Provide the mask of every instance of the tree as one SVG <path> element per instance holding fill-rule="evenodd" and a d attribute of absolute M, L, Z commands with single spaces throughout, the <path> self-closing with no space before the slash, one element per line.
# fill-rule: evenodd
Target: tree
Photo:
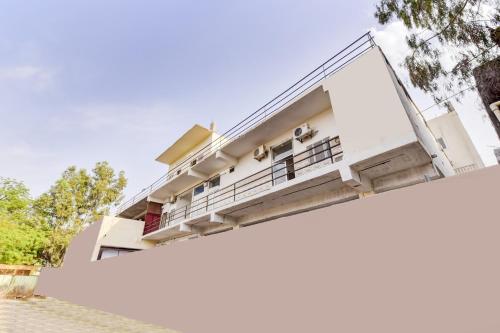
<path fill-rule="evenodd" d="M 107 162 L 98 162 L 90 174 L 84 169 L 78 169 L 74 166 L 69 167 L 48 191 L 36 199 L 33 206 L 41 227 L 48 232 L 49 245 L 43 250 L 42 259 L 55 267 L 60 264 L 67 246 L 72 238 L 85 227 L 104 215 L 109 214 L 111 208 L 119 204 L 122 198 L 122 194 L 127 182 L 122 170 L 117 177 L 114 171 Z"/>
<path fill-rule="evenodd" d="M 0 178 L 0 216 L 8 216 L 13 219 L 20 220 L 26 220 L 28 216 L 31 200 L 28 188 L 24 184 L 13 179 L 5 178 Z"/>
<path fill-rule="evenodd" d="M 409 73 L 411 83 L 422 90 L 431 94 L 437 103 L 447 102 L 446 96 L 453 90 L 462 90 L 466 87 L 473 86 L 472 71 L 475 67 L 498 57 L 498 50 L 500 14 L 500 0 L 381 0 L 376 8 L 375 16 L 382 25 L 387 24 L 394 20 L 401 20 L 410 32 L 407 38 L 407 43 L 411 51 L 404 61 L 404 65 Z M 450 57 L 454 60 L 454 65 L 446 69 L 443 63 L 443 56 Z M 498 134 L 500 137 L 500 127 L 495 126 Z"/>
<path fill-rule="evenodd" d="M 32 265 L 41 264 L 40 255 L 47 242 L 46 235 L 44 231 L 38 228 L 34 227 L 30 210 L 32 201 L 28 189 L 23 183 L 12 179 L 4 178 L 0 178 L 0 263 L 11 264 L 23 264 Z"/>

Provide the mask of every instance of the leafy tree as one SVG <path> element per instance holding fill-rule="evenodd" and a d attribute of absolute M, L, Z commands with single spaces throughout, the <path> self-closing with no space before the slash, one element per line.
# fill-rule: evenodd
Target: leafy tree
<path fill-rule="evenodd" d="M 60 264 L 67 246 L 72 238 L 85 227 L 100 217 L 109 213 L 112 207 L 118 205 L 122 198 L 122 194 L 127 182 L 122 170 L 117 176 L 107 162 L 98 162 L 90 174 L 84 169 L 78 169 L 74 166 L 69 167 L 48 191 L 35 200 L 33 207 L 36 214 L 40 219 L 39 223 L 48 233 L 49 243 L 43 252 L 42 259 L 48 263 L 56 266 Z"/>
<path fill-rule="evenodd" d="M 0 263 L 11 264 L 42 265 L 43 261 L 41 257 L 43 250 L 47 244 L 47 240 L 45 231 L 26 224 L 22 224 L 16 223 L 3 216 L 0 219 Z"/>
<path fill-rule="evenodd" d="M 17 221 L 26 221 L 28 216 L 31 200 L 28 188 L 24 184 L 13 179 L 5 178 L 0 178 L 0 216 L 7 216 Z"/>
<path fill-rule="evenodd" d="M 31 213 L 30 209 L 32 200 L 30 196 L 28 188 L 21 182 L 6 178 L 0 178 L 0 263 L 11 264 L 26 264 L 30 265 L 41 264 L 40 256 L 47 241 L 45 231 L 33 226 Z"/>
<path fill-rule="evenodd" d="M 407 43 L 411 51 L 404 61 L 404 65 L 407 69 L 413 85 L 432 95 L 437 103 L 443 102 L 451 90 L 461 90 L 465 87 L 472 86 L 473 68 L 498 57 L 498 53 L 500 13 L 500 0 L 379 0 L 376 10 L 375 16 L 382 25 L 387 24 L 394 20 L 401 20 L 410 32 L 407 38 Z M 443 56 L 454 58 L 454 66 L 447 68 L 443 65 Z M 496 129 L 500 137 L 500 127 Z"/>

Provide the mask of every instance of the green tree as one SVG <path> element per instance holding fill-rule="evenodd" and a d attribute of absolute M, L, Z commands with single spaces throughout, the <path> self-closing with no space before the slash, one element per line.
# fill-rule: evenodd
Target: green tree
<path fill-rule="evenodd" d="M 127 182 L 122 170 L 117 176 L 107 162 L 98 162 L 90 174 L 84 169 L 78 169 L 74 166 L 69 167 L 48 191 L 36 199 L 33 206 L 40 225 L 48 234 L 49 243 L 43 251 L 42 258 L 46 263 L 56 266 L 60 264 L 67 246 L 72 238 L 85 227 L 100 217 L 109 213 L 112 207 L 118 205 L 122 198 L 122 194 Z"/>
<path fill-rule="evenodd" d="M 5 178 L 0 178 L 0 216 L 8 216 L 12 219 L 19 221 L 21 220 L 26 221 L 28 217 L 31 200 L 28 188 L 24 184 L 13 179 Z"/>
<path fill-rule="evenodd" d="M 404 65 L 408 71 L 410 79 L 413 85 L 432 95 L 437 103 L 446 102 L 446 96 L 451 94 L 450 91 L 462 90 L 466 87 L 473 86 L 473 67 L 484 64 L 498 57 L 498 52 L 500 13 L 500 0 L 379 0 L 376 10 L 375 16 L 382 25 L 387 24 L 394 20 L 402 21 L 409 30 L 407 41 L 410 51 L 404 61 Z M 443 64 L 443 56 L 451 57 L 455 65 L 447 69 Z M 496 129 L 500 137 L 500 127 Z"/>
<path fill-rule="evenodd" d="M 12 179 L 4 178 L 0 178 L 0 263 L 11 264 L 22 264 L 33 265 L 42 263 L 40 256 L 47 242 L 45 231 L 34 226 L 31 213 L 31 206 L 32 200 L 30 196 L 28 188 L 22 183 Z"/>

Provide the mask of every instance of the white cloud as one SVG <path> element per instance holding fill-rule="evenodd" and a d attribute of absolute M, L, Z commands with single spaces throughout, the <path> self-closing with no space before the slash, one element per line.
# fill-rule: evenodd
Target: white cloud
<path fill-rule="evenodd" d="M 374 37 L 375 41 L 384 51 L 386 55 L 391 63 L 399 65 L 405 57 L 409 54 L 410 50 L 407 44 L 405 39 L 408 34 L 408 30 L 401 21 L 397 21 L 389 24 L 384 28 L 380 30 L 376 28 L 372 28 L 370 29 Z"/>
<path fill-rule="evenodd" d="M 4 67 L 0 67 L 0 82 L 9 83 L 17 82 L 22 83 L 26 83 L 32 86 L 35 90 L 39 91 L 43 91 L 48 89 L 52 86 L 54 82 L 55 72 L 47 68 L 35 66 L 27 65 L 22 66 Z"/>

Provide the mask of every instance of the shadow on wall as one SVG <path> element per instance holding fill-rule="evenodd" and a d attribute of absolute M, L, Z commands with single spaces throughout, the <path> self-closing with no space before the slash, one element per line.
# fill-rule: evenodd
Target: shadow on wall
<path fill-rule="evenodd" d="M 354 201 L 186 242 L 180 242 L 97 262 L 88 261 L 66 265 L 61 269 L 43 269 L 36 292 L 45 295 L 190 333 L 303 332 L 371 332 L 395 333 L 406 332 L 500 332 L 500 267 L 498 263 L 500 226 L 497 207 L 500 194 L 500 167 L 496 166 L 462 175 L 405 188 Z"/>

